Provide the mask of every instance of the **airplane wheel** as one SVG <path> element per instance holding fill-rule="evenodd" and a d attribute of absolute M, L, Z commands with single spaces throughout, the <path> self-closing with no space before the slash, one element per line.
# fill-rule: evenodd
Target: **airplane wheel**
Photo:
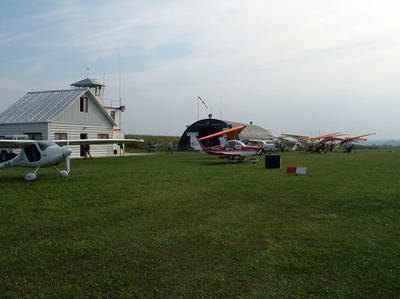
<path fill-rule="evenodd" d="M 36 180 L 37 176 L 35 173 L 29 173 L 27 174 L 26 174 L 24 178 L 26 182 L 27 181 L 31 181 Z"/>
<path fill-rule="evenodd" d="M 63 170 L 58 173 L 63 177 L 66 177 L 70 174 L 65 170 Z"/>

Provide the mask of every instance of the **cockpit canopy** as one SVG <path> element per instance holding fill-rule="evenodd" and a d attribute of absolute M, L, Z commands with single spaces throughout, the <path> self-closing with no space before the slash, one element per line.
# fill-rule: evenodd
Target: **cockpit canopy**
<path fill-rule="evenodd" d="M 246 145 L 240 141 L 236 140 L 229 140 L 228 142 L 227 140 L 226 147 L 229 148 L 239 148 Z"/>
<path fill-rule="evenodd" d="M 56 145 L 54 142 L 50 141 L 38 141 L 37 143 L 39 147 L 42 150 L 40 151 L 45 151 L 49 146 L 53 146 Z"/>

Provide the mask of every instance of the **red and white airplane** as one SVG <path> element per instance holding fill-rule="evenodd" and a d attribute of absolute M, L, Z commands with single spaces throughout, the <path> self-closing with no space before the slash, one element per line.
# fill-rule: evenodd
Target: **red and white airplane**
<path fill-rule="evenodd" d="M 248 156 L 252 156 L 260 154 L 263 152 L 263 147 L 257 146 L 247 146 L 242 142 L 235 139 L 238 135 L 246 126 L 237 127 L 221 131 L 198 139 L 198 143 L 202 151 L 208 154 L 217 155 L 222 158 L 226 158 L 233 162 L 241 162 Z M 211 139 L 221 137 L 225 135 L 226 137 L 226 143 L 214 146 L 208 146 L 207 144 Z"/>

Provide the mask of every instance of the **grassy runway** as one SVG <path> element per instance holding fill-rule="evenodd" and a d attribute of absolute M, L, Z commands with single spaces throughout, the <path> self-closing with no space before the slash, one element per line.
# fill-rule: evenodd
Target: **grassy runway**
<path fill-rule="evenodd" d="M 328 154 L 286 153 L 282 155 L 283 166 L 303 166 L 311 168 L 311 176 L 288 175 L 282 170 L 265 170 L 263 163 L 228 164 L 218 158 L 194 153 L 181 153 L 171 156 L 162 153 L 152 156 L 73 160 L 71 177 L 59 178 L 52 169 L 40 170 L 38 181 L 27 183 L 21 179 L 28 169 L 8 169 L 0 171 L 0 296 L 68 297 L 141 297 L 146 298 L 237 297 L 242 298 L 283 297 L 359 297 L 392 298 L 400 296 L 400 153 L 358 151 L 354 154 Z"/>

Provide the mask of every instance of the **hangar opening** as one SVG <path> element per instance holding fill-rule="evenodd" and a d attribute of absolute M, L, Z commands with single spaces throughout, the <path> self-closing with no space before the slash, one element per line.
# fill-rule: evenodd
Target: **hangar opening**
<path fill-rule="evenodd" d="M 251 123 L 250 124 L 246 124 L 230 121 L 229 121 L 210 118 L 197 121 L 189 126 L 187 128 L 182 135 L 179 142 L 178 146 L 178 150 L 182 151 L 186 151 L 191 149 L 191 136 L 199 138 L 215 133 L 219 132 L 223 130 L 238 126 L 245 125 L 246 127 L 238 136 L 239 140 L 254 139 L 258 139 L 262 140 L 266 139 L 270 132 L 266 129 Z"/>

